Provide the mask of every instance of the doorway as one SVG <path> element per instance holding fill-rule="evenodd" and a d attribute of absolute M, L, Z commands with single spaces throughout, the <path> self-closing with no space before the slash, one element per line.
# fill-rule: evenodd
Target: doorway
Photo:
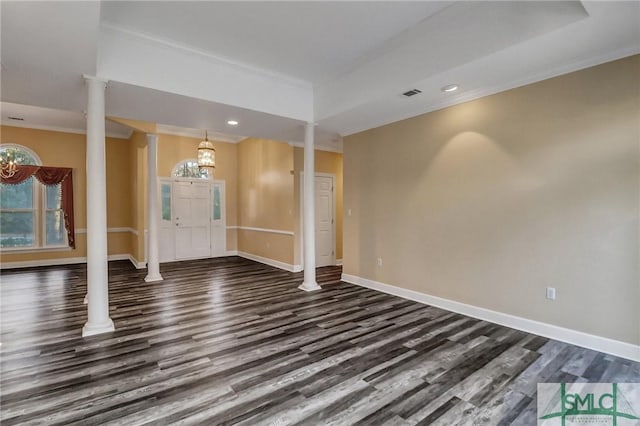
<path fill-rule="evenodd" d="M 335 265 L 335 178 L 333 174 L 321 173 L 316 173 L 314 177 L 314 193 L 315 241 L 316 267 Z M 304 178 L 301 172 L 300 179 L 300 232 L 301 264 L 304 264 L 303 217 L 304 193 Z"/>
<path fill-rule="evenodd" d="M 225 182 L 220 180 L 212 181 L 199 179 L 179 178 L 161 179 L 162 207 L 161 211 L 160 242 L 159 253 L 161 262 L 224 256 L 226 252 Z"/>

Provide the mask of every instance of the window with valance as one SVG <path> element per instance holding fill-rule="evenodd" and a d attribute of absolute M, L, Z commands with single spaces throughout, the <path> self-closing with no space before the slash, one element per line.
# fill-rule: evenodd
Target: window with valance
<path fill-rule="evenodd" d="M 3 143 L 0 147 L 0 162 L 2 166 L 2 173 L 0 177 L 0 248 L 4 250 L 12 250 L 61 247 L 68 246 L 75 248 L 73 201 L 73 180 L 71 168 L 43 166 L 35 153 L 24 146 Z"/>

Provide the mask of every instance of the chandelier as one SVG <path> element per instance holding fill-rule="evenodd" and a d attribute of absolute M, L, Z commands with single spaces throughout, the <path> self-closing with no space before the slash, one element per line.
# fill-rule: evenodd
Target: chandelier
<path fill-rule="evenodd" d="M 0 160 L 1 165 L 0 176 L 5 179 L 13 177 L 17 171 L 17 166 L 15 161 L 11 157 L 11 153 L 6 151 L 6 157 L 3 156 Z"/>
<path fill-rule="evenodd" d="M 198 166 L 201 171 L 205 171 L 208 177 L 212 179 L 215 169 L 215 149 L 212 142 L 208 141 L 208 134 L 205 130 L 205 140 L 201 141 L 198 146 Z"/>

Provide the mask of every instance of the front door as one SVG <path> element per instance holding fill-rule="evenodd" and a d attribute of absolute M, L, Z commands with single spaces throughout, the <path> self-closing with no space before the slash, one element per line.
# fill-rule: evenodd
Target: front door
<path fill-rule="evenodd" d="M 189 182 L 172 182 L 174 218 L 175 216 L 175 256 L 177 260 L 208 257 L 211 253 L 210 210 L 210 182 L 187 181 Z"/>

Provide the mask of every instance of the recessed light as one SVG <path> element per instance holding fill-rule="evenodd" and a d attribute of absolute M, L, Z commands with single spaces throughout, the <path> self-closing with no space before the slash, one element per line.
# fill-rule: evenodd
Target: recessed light
<path fill-rule="evenodd" d="M 454 84 L 450 84 L 443 87 L 440 89 L 444 92 L 452 92 L 457 90 L 458 89 L 458 85 Z"/>
<path fill-rule="evenodd" d="M 240 123 L 238 121 L 234 120 L 228 120 L 227 123 L 228 125 L 232 126 L 236 126 Z"/>

